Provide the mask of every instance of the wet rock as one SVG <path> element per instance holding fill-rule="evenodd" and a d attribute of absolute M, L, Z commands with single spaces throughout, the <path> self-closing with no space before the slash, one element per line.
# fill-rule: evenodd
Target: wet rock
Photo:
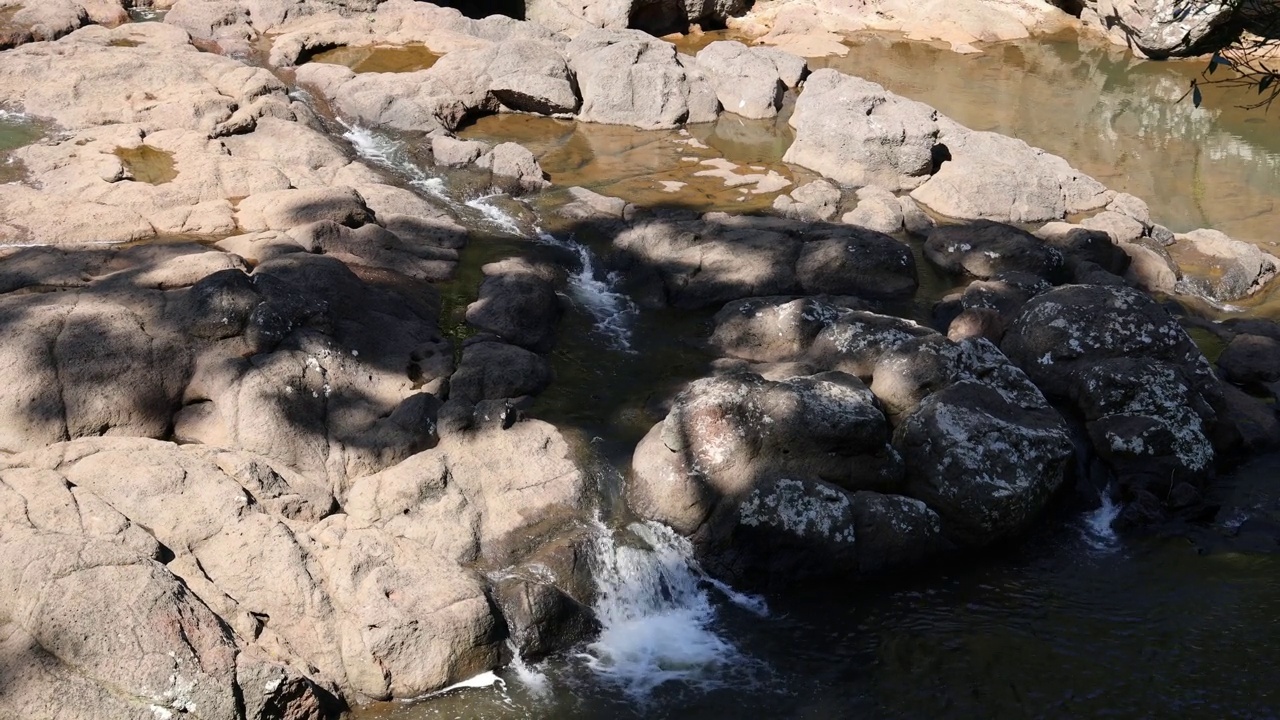
<path fill-rule="evenodd" d="M 796 138 L 784 157 L 784 161 L 811 169 L 843 185 L 864 186 L 873 184 L 893 191 L 916 188 L 933 172 L 934 150 L 938 140 L 937 112 L 928 106 L 901 98 L 868 81 L 826 69 L 811 74 L 789 123 L 796 129 Z"/>
<path fill-rule="evenodd" d="M 1230 428 L 1230 432 L 1238 436 L 1240 446 L 1244 453 L 1251 455 L 1280 446 L 1280 421 L 1277 417 L 1274 405 L 1249 395 L 1243 391 L 1228 383 L 1222 383 L 1224 411 L 1219 418 L 1219 424 Z"/>
<path fill-rule="evenodd" d="M 786 218 L 813 221 L 827 221 L 834 217 L 838 211 L 841 195 L 840 189 L 826 181 L 818 180 L 799 187 L 787 195 L 779 195 L 772 206 Z"/>
<path fill-rule="evenodd" d="M 727 112 L 754 119 L 774 117 L 778 114 L 786 88 L 796 86 L 805 66 L 804 60 L 778 51 L 749 47 L 735 41 L 716 41 L 702 49 L 696 56 L 699 67 L 704 71 L 714 87 L 720 103 Z M 800 73 L 795 71 L 796 61 L 801 67 Z"/>
<path fill-rule="evenodd" d="M 556 274 L 547 268 L 518 259 L 511 259 L 500 263 L 491 263 L 481 268 L 486 277 L 480 288 L 478 299 L 467 307 L 466 318 L 468 323 L 486 332 L 492 333 L 506 341 L 537 352 L 548 352 L 555 343 L 556 328 L 563 309 L 555 290 Z"/>
<path fill-rule="evenodd" d="M 964 272 L 979 278 L 990 278 L 1004 272 L 1014 271 L 1028 273 L 1051 280 L 1058 278 L 1062 271 L 1064 262 L 1060 252 L 1029 233 L 1012 226 L 994 222 L 976 222 L 963 225 L 940 226 L 931 231 L 924 248 L 926 258 L 944 270 L 953 273 Z"/>
<path fill-rule="evenodd" d="M 571 531 L 564 537 L 549 542 L 513 569 L 500 574 L 494 583 L 494 599 L 506 621 L 511 638 L 522 658 L 536 660 L 556 651 L 587 641 L 599 632 L 599 624 L 590 606 L 594 596 L 594 583 L 589 565 L 591 550 L 587 533 Z"/>
<path fill-rule="evenodd" d="M 873 299 L 880 299 L 912 296 L 919 285 L 914 257 L 909 247 L 882 233 L 859 227 L 850 227 L 846 230 L 829 233 L 825 239 L 814 239 L 804 244 L 796 265 L 797 280 L 805 292 L 815 294 L 850 295 Z"/>
<path fill-rule="evenodd" d="M 470 342 L 464 347 L 459 367 L 450 379 L 449 388 L 450 399 L 459 399 L 473 404 L 480 401 L 534 395 L 545 389 L 552 381 L 552 371 L 549 363 L 540 356 L 517 346 L 492 341 Z"/>
<path fill-rule="evenodd" d="M 487 144 L 479 141 L 466 141 L 441 135 L 431 138 L 431 145 L 433 158 L 436 164 L 451 167 L 463 167 L 471 164 L 490 151 L 491 147 Z"/>
<path fill-rule="evenodd" d="M 838 306 L 817 298 L 754 298 L 726 305 L 714 318 L 715 329 L 710 340 L 711 346 L 724 355 L 754 362 L 802 362 L 823 370 L 837 370 L 869 380 L 876 363 L 883 354 L 915 338 L 934 334 L 933 331 L 907 320 Z"/>
<path fill-rule="evenodd" d="M 1243 386 L 1259 389 L 1280 380 L 1280 341 L 1273 338 L 1259 335 L 1240 334 L 1231 339 L 1216 362 L 1226 380 Z"/>
<path fill-rule="evenodd" d="M 1221 232 L 1210 230 L 1198 230 L 1176 237 L 1174 244 L 1167 249 L 1179 268 L 1181 277 L 1178 287 L 1180 291 L 1201 295 L 1220 302 L 1238 300 L 1254 294 L 1267 285 L 1280 270 L 1280 259 L 1262 251 L 1257 246 L 1231 239 Z"/>
<path fill-rule="evenodd" d="M 911 193 L 913 198 L 939 214 L 958 219 L 989 220 L 1018 223 L 1057 220 L 1071 214 L 1101 207 L 1111 199 L 1111 193 L 1098 182 L 1074 169 L 1064 160 L 1016 139 L 993 133 L 970 131 L 947 120 L 937 140 L 946 147 L 946 159 L 928 181 Z"/>
<path fill-rule="evenodd" d="M 895 233 L 903 230 L 904 216 L 904 207 L 897 197 L 883 188 L 867 187 L 857 190 L 858 203 L 856 207 L 841 218 L 844 223 L 862 227 L 882 233 Z M 925 225 L 918 218 L 913 218 L 913 224 L 919 229 Z M 919 213 L 918 206 L 914 208 Z"/>
<path fill-rule="evenodd" d="M 715 119 L 719 104 L 711 84 L 698 72 L 683 65 L 672 45 L 635 30 L 585 30 L 565 47 L 569 63 L 576 76 L 582 99 L 578 117 L 582 121 L 628 125 L 649 129 L 671 128 L 686 123 L 708 122 Z"/>

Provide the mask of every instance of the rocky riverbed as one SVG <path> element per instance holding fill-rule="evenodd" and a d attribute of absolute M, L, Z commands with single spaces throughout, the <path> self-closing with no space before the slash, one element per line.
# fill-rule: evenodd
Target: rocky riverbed
<path fill-rule="evenodd" d="M 534 697 L 547 681 L 529 662 L 573 656 L 636 702 L 665 686 L 699 687 L 702 667 L 736 666 L 732 682 L 768 686 L 769 668 L 716 633 L 718 603 L 759 620 L 772 604 L 803 607 L 816 586 L 935 579 L 944 563 L 983 563 L 1087 516 L 1101 538 L 1189 536 L 1204 550 L 1273 551 L 1279 512 L 1264 473 L 1221 479 L 1279 444 L 1280 325 L 1237 309 L 1267 304 L 1280 263 L 1264 240 L 1191 225 L 1062 157 L 1008 135 L 972 127 L 814 55 L 835 30 L 882 29 L 949 40 L 956 50 L 1060 27 L 1117 27 L 1089 4 L 1073 18 L 1052 6 L 970 3 L 920 29 L 922 7 L 880 9 L 898 25 L 856 23 L 838 3 L 727 2 L 638 4 L 617 16 L 601 7 L 529 1 L 522 20 L 403 0 L 184 0 L 143 5 L 0 1 L 0 368 L 0 712 L 22 718 L 333 718 L 352 710 L 368 717 L 510 667 Z M 1147 56 L 1192 53 L 1213 28 L 1163 44 L 1158 7 L 1123 16 Z M 740 39 L 654 36 L 729 23 Z M 848 25 L 802 25 L 832 15 Z"/>

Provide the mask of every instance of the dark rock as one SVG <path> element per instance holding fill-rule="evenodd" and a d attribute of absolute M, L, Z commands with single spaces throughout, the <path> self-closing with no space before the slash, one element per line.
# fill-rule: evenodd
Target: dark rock
<path fill-rule="evenodd" d="M 1026 272 L 1051 280 L 1057 279 L 1062 273 L 1064 261 L 1060 252 L 1029 233 L 1012 226 L 988 221 L 979 221 L 969 224 L 936 227 L 930 234 L 925 246 L 925 255 L 932 262 L 944 270 L 955 273 L 963 272 L 981 278 L 991 278 L 1008 271 Z"/>
<path fill-rule="evenodd" d="M 468 344 L 464 347 L 459 367 L 450 380 L 450 400 L 457 399 L 473 404 L 485 400 L 509 398 L 538 394 L 549 386 L 553 378 L 550 364 L 542 357 L 528 350 L 501 342 L 489 341 Z"/>
<path fill-rule="evenodd" d="M 1230 341 L 1218 359 L 1218 365 L 1225 379 L 1236 384 L 1252 388 L 1261 388 L 1280 379 L 1280 340 L 1265 336 L 1248 334 L 1238 334 Z"/>

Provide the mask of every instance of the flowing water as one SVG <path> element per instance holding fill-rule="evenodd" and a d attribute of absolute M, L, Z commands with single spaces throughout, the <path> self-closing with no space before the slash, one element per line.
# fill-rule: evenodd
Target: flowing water
<path fill-rule="evenodd" d="M 11 155 L 12 151 L 36 142 L 45 134 L 45 129 L 38 123 L 24 115 L 0 109 L 0 183 L 14 182 L 21 180 L 25 171 L 21 164 Z"/>
<path fill-rule="evenodd" d="M 1048 519 L 1035 535 L 981 557 L 905 574 L 800 587 L 765 600 L 740 593 L 703 574 L 684 541 L 660 526 L 619 522 L 598 529 L 594 555 L 602 633 L 584 646 L 532 665 L 516 655 L 509 667 L 417 702 L 383 704 L 357 711 L 359 720 L 416 720 L 428 718 L 1077 718 L 1280 718 L 1280 555 L 1239 552 L 1230 520 L 1181 538 L 1137 540 L 1116 535 L 1111 526 L 1119 511 L 1107 489 L 1082 508 Z M 1174 104 L 1174 89 L 1193 66 L 1136 64 L 1067 43 L 1011 44 L 972 59 L 889 38 L 857 43 L 842 66 L 932 104 L 970 126 L 1014 134 L 1059 154 L 1113 186 L 1148 198 L 1157 218 L 1179 230 L 1208 224 L 1265 245 L 1270 231 L 1265 219 L 1279 190 L 1267 117 Z M 706 374 L 711 358 L 699 346 L 710 314 L 639 311 L 601 264 L 608 240 L 554 220 L 555 191 L 524 203 L 419 165 L 407 140 L 351 128 L 347 135 L 359 152 L 421 191 L 446 202 L 473 231 L 455 281 L 443 285 L 446 324 L 464 334 L 461 312 L 474 296 L 482 263 L 515 254 L 552 258 L 567 270 L 569 305 L 552 358 L 558 380 L 530 412 L 590 438 L 599 455 L 622 468 L 634 443 L 662 414 L 662 401 L 686 380 Z M 796 184 L 812 177 L 780 161 L 790 138 L 785 122 L 747 122 L 732 118 L 686 131 L 649 132 L 511 115 L 482 119 L 462 133 L 468 138 L 521 142 L 534 151 L 558 187 L 582 185 L 641 204 L 741 212 L 769 205 L 779 190 L 760 190 L 772 173 Z M 1227 487 L 1246 487 L 1274 506 L 1280 457 L 1243 468 Z M 927 274 L 921 298 L 895 312 L 920 318 L 951 280 Z"/>

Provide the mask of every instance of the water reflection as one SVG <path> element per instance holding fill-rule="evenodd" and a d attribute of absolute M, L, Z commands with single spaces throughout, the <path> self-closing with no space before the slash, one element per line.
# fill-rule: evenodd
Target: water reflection
<path fill-rule="evenodd" d="M 1203 107 L 1179 99 L 1203 67 L 1198 62 L 1143 62 L 1111 48 L 1088 47 L 1075 40 L 1021 41 L 989 46 L 980 55 L 958 55 L 931 45 L 880 35 L 852 39 L 849 56 L 811 59 L 813 67 L 830 67 L 875 81 L 900 94 L 927 103 L 971 128 L 1006 133 L 1059 155 L 1111 187 L 1146 199 L 1156 220 L 1179 232 L 1209 226 L 1239 239 L 1270 246 L 1276 239 L 1273 218 L 1280 192 L 1280 118 L 1258 111 L 1245 111 L 1235 106 L 1249 98 L 1239 92 L 1206 86 Z"/>

